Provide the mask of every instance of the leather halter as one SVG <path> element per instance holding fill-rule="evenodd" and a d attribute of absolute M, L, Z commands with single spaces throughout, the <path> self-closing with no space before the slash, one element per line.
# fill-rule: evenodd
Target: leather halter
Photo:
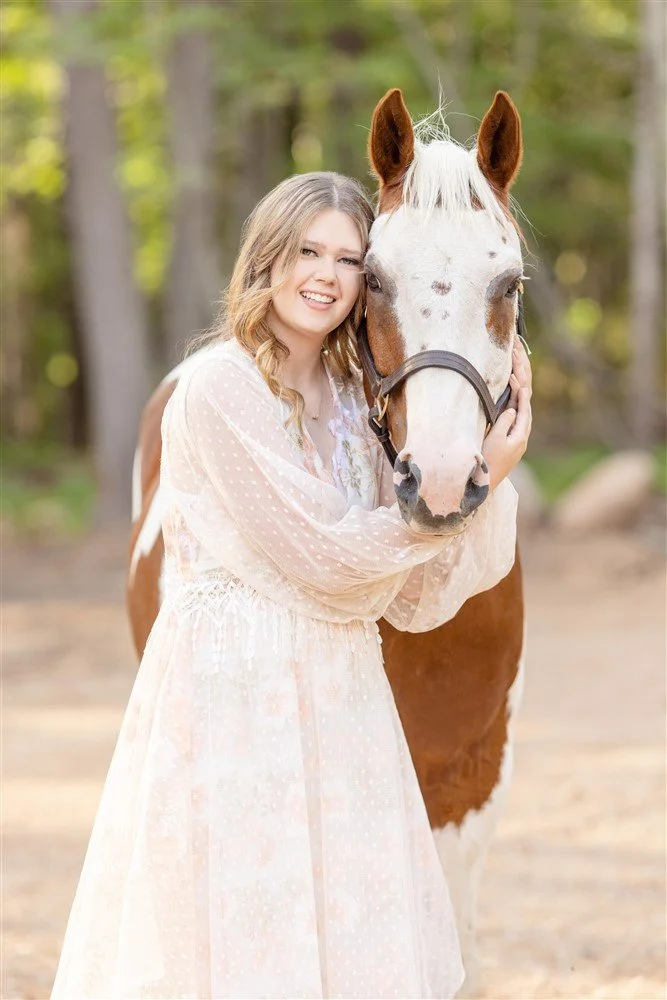
<path fill-rule="evenodd" d="M 414 373 L 427 368 L 442 368 L 456 372 L 465 378 L 475 389 L 485 413 L 488 425 L 493 425 L 508 405 L 511 395 L 509 383 L 497 402 L 494 401 L 483 378 L 474 366 L 463 356 L 448 351 L 432 350 L 421 352 L 406 359 L 389 375 L 383 376 L 378 372 L 369 345 L 365 318 L 360 325 L 357 337 L 357 349 L 363 372 L 375 402 L 369 411 L 368 422 L 383 448 L 393 469 L 399 456 L 391 441 L 387 418 L 387 411 L 390 393 Z M 520 288 L 517 308 L 516 333 L 525 344 L 522 289 Z"/>

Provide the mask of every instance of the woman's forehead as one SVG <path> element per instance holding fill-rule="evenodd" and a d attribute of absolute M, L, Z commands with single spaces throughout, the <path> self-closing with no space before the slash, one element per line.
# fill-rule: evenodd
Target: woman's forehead
<path fill-rule="evenodd" d="M 327 209 L 318 213 L 307 227 L 304 237 L 309 242 L 319 244 L 328 249 L 347 249 L 359 253 L 362 249 L 362 238 L 356 221 L 344 212 L 336 209 Z"/>

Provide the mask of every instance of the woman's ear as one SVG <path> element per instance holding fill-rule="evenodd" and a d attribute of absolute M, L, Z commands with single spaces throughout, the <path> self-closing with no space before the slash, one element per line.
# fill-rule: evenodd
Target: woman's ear
<path fill-rule="evenodd" d="M 489 182 L 493 185 L 502 200 L 506 202 L 509 190 L 520 168 L 523 153 L 521 123 L 519 114 L 514 104 L 505 92 L 499 90 L 496 94 L 492 105 L 484 117 L 477 138 L 477 158 L 480 168 Z"/>

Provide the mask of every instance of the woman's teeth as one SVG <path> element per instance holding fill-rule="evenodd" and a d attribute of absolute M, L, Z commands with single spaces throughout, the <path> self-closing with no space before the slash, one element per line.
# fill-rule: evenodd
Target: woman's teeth
<path fill-rule="evenodd" d="M 301 296 L 309 300 L 325 304 L 329 304 L 335 301 L 334 297 L 310 292 L 302 292 Z"/>

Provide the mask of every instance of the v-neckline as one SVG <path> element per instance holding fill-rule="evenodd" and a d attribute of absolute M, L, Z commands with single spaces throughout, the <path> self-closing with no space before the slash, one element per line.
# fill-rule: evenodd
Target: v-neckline
<path fill-rule="evenodd" d="M 323 356 L 322 361 L 331 395 L 332 405 L 332 418 L 323 422 L 322 426 L 326 426 L 328 433 L 333 437 L 333 448 L 331 454 L 330 468 L 327 467 L 308 426 L 303 422 L 303 431 L 312 452 L 313 462 L 320 476 L 333 485 L 337 487 L 335 471 L 339 443 L 331 426 L 336 424 L 340 409 L 340 400 L 335 382 L 325 358 Z"/>

